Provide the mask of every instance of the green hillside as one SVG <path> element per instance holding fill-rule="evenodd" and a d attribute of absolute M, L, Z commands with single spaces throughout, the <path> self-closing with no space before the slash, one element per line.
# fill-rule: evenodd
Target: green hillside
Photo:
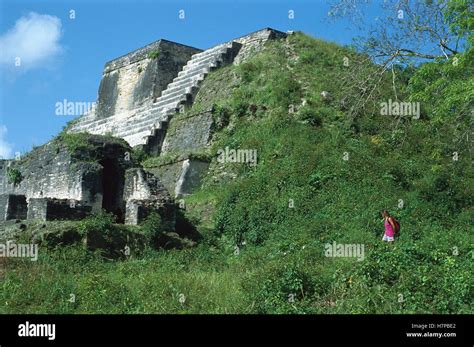
<path fill-rule="evenodd" d="M 472 270 L 473 178 L 471 129 L 474 94 L 474 51 L 470 48 L 455 61 L 436 61 L 417 67 L 397 67 L 396 76 L 389 70 L 383 73 L 365 57 L 352 50 L 296 33 L 283 40 L 269 42 L 265 50 L 241 65 L 231 65 L 214 71 L 205 79 L 190 113 L 213 107 L 217 126 L 209 152 L 192 154 L 211 159 L 211 166 L 201 190 L 185 199 L 185 215 L 203 236 L 196 246 L 179 250 L 148 249 L 125 260 L 109 260 L 87 251 L 79 244 L 51 248 L 41 253 L 38 261 L 8 259 L 0 276 L 0 313 L 472 313 Z M 47 230 L 61 233 L 92 227 L 104 230 L 127 229 L 96 217 L 82 222 L 48 222 Z M 419 102 L 421 109 L 419 117 L 381 115 L 381 103 L 390 101 Z M 217 161 L 218 152 L 226 148 L 256 150 L 257 165 Z M 383 225 L 380 215 L 382 209 L 388 209 L 401 223 L 400 237 L 392 244 L 382 243 Z M 364 246 L 363 258 L 325 256 L 326 244 L 359 244 Z M 161 159 L 137 156 L 146 168 L 152 166 Z M 378 78 L 373 90 L 356 81 Z M 153 226 L 148 223 L 133 230 L 148 235 Z M 33 234 L 45 223 L 33 224 L 27 226 Z"/>

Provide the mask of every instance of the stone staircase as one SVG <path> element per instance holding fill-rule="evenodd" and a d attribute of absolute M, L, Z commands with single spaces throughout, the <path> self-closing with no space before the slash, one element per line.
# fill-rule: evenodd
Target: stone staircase
<path fill-rule="evenodd" d="M 191 58 L 174 79 L 153 103 L 145 105 L 131 111 L 116 114 L 112 117 L 96 120 L 93 114 L 88 115 L 77 124 L 71 127 L 70 132 L 79 132 L 83 131 L 96 134 L 110 134 L 125 139 L 132 147 L 141 146 L 146 150 L 156 155 L 160 152 L 170 118 L 184 107 L 191 105 L 201 82 L 210 71 L 231 63 L 239 51 L 242 45 L 233 41 L 210 48 L 205 51 L 195 54 Z"/>

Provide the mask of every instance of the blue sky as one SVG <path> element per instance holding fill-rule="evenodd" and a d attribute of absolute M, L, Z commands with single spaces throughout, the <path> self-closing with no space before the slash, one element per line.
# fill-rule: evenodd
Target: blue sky
<path fill-rule="evenodd" d="M 156 40 L 162 38 L 204 49 L 265 27 L 271 27 L 282 31 L 299 30 L 316 37 L 348 45 L 358 33 L 347 21 L 332 21 L 328 19 L 329 4 L 324 0 L 300 1 L 192 1 L 111 0 L 49 1 L 0 0 L 0 156 L 11 157 L 16 152 L 25 153 L 34 145 L 44 144 L 56 135 L 75 116 L 55 116 L 55 104 L 64 100 L 79 102 L 92 102 L 96 100 L 98 87 L 105 62 Z M 185 19 L 179 19 L 179 10 L 184 10 Z M 15 66 L 17 56 L 21 56 L 20 66 Z M 289 10 L 294 11 L 294 19 L 289 18 Z M 75 12 L 75 19 L 70 18 L 71 10 Z M 376 11 L 375 7 L 370 11 L 375 17 Z"/>

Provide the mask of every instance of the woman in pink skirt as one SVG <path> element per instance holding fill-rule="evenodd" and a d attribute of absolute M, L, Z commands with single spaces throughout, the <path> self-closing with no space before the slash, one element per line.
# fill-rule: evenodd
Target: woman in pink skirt
<path fill-rule="evenodd" d="M 393 219 L 387 210 L 383 210 L 381 213 L 382 216 L 384 221 L 385 230 L 384 235 L 382 239 L 382 241 L 393 242 L 396 228 L 395 223 Z"/>

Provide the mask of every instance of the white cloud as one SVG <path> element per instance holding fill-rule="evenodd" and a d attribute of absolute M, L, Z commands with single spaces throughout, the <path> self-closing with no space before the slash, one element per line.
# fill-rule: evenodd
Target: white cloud
<path fill-rule="evenodd" d="M 3 125 L 0 125 L 0 159 L 2 159 L 11 158 L 12 154 L 12 145 L 6 141 L 7 128 Z"/>
<path fill-rule="evenodd" d="M 21 67 L 25 69 L 41 66 L 49 61 L 63 50 L 59 42 L 61 35 L 61 20 L 54 16 L 40 14 L 32 12 L 18 19 L 10 30 L 0 35 L 0 64 L 3 65 L 15 67 L 15 60 L 18 56 L 21 60 Z"/>

